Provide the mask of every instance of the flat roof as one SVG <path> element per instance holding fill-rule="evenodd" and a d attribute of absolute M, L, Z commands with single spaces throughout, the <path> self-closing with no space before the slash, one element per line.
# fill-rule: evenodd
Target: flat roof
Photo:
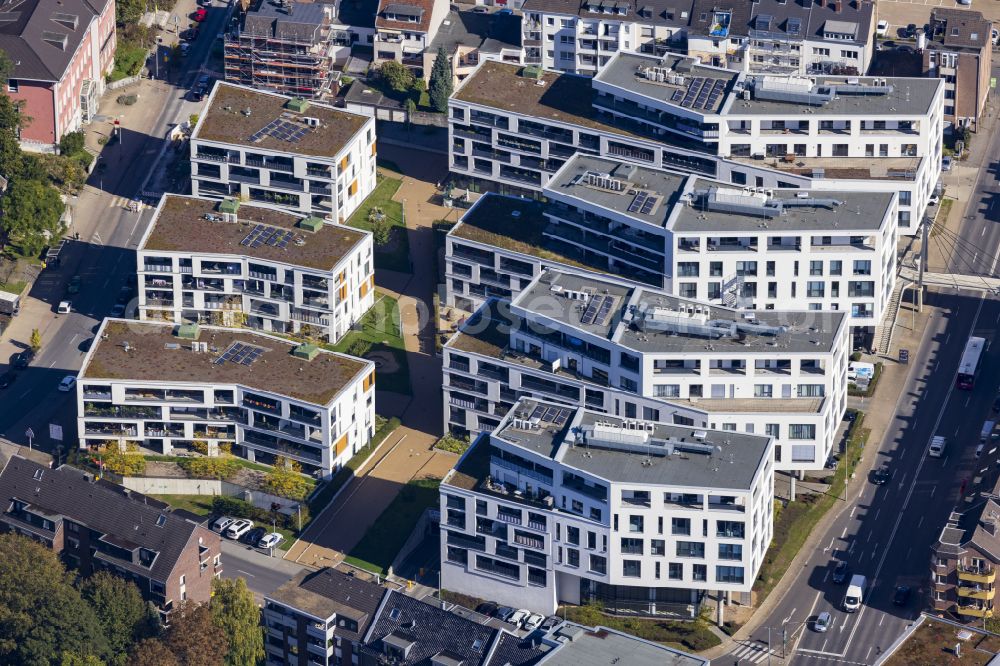
<path fill-rule="evenodd" d="M 629 217 L 637 221 L 661 228 L 666 225 L 672 208 L 690 177 L 666 171 L 584 154 L 576 153 L 550 180 L 544 189 L 546 193 L 582 200 Z"/>
<path fill-rule="evenodd" d="M 572 408 L 544 401 L 521 398 L 493 432 L 494 438 L 614 483 L 631 483 L 749 490 L 760 467 L 770 459 L 771 439 L 766 436 L 667 424 L 655 421 L 628 420 L 628 428 L 624 419 L 580 408 Z"/>
<path fill-rule="evenodd" d="M 336 156 L 368 122 L 368 117 L 336 109 L 310 100 L 304 113 L 296 113 L 285 106 L 291 97 L 223 82 L 217 82 L 208 100 L 203 114 L 192 135 L 193 140 L 206 140 L 268 150 L 332 158 Z M 320 125 L 313 127 L 305 124 L 304 117 L 318 118 Z M 285 140 L 293 128 L 293 140 Z"/>
<path fill-rule="evenodd" d="M 626 286 L 620 283 L 580 274 L 548 269 L 539 276 L 512 302 L 514 306 L 644 353 L 685 353 L 704 352 L 707 348 L 716 353 L 765 354 L 786 353 L 824 353 L 832 350 L 845 316 L 844 312 L 800 311 L 757 311 L 741 313 L 732 309 L 677 297 L 650 288 Z M 588 306 L 598 300 L 600 310 L 606 310 L 606 317 L 590 320 Z M 578 298 L 582 294 L 589 294 L 589 300 Z M 611 306 L 605 306 L 610 297 Z"/>
<path fill-rule="evenodd" d="M 595 81 L 610 85 L 698 114 L 711 114 L 718 113 L 739 75 L 736 71 L 703 65 L 693 58 L 671 54 L 661 57 L 619 52 L 594 77 Z"/>
<path fill-rule="evenodd" d="M 189 252 L 193 254 L 214 254 L 237 255 L 330 271 L 353 249 L 363 242 L 368 233 L 337 224 L 323 224 L 315 233 L 299 227 L 298 223 L 305 217 L 262 206 L 240 203 L 236 214 L 238 223 L 221 222 L 220 201 L 182 195 L 165 194 L 156 210 L 149 230 L 138 250 L 145 251 Z M 243 243 L 258 224 L 293 232 L 294 236 L 281 247 L 263 242 L 256 247 Z"/>
<path fill-rule="evenodd" d="M 937 95 L 938 87 L 943 85 L 943 80 L 936 78 L 877 77 L 884 85 L 875 85 L 876 77 L 828 76 L 802 77 L 789 77 L 770 75 L 748 75 L 745 81 L 752 92 L 750 101 L 731 95 L 732 103 L 726 106 L 726 115 L 733 117 L 745 115 L 802 114 L 807 110 L 814 115 L 889 116 L 911 117 L 928 113 Z M 811 91 L 818 95 L 811 104 L 803 101 L 799 95 L 785 95 L 786 99 L 775 99 L 784 95 L 768 95 L 766 99 L 759 96 L 759 86 L 773 84 L 771 88 L 789 88 L 788 83 L 792 83 L 793 88 L 806 90 L 806 81 L 812 81 Z"/>
<path fill-rule="evenodd" d="M 454 99 L 523 115 L 557 121 L 605 132 L 626 136 L 641 136 L 632 132 L 606 123 L 599 119 L 591 104 L 594 94 L 589 77 L 544 70 L 538 79 L 521 76 L 524 66 L 489 60 L 482 63 L 460 86 L 453 95 Z"/>
<path fill-rule="evenodd" d="M 832 235 L 854 230 L 874 232 L 883 226 L 895 195 L 893 192 L 846 192 L 797 190 L 791 189 L 773 190 L 773 195 L 759 194 L 747 194 L 741 187 L 727 186 L 697 178 L 692 184 L 689 198 L 678 206 L 669 226 L 673 232 L 709 232 L 816 231 Z"/>
<path fill-rule="evenodd" d="M 155 383 L 216 384 L 238 384 L 253 389 L 275 393 L 319 405 L 326 405 L 344 388 L 362 374 L 372 372 L 372 364 L 350 356 L 321 350 L 312 361 L 297 357 L 291 353 L 296 344 L 276 337 L 246 330 L 201 326 L 197 342 L 208 344 L 208 352 L 196 353 L 192 351 L 192 341 L 175 336 L 178 326 L 173 324 L 106 319 L 79 374 L 80 380 L 126 380 Z M 261 354 L 249 365 L 228 360 L 222 363 L 216 362 L 237 343 L 251 345 Z"/>
<path fill-rule="evenodd" d="M 795 156 L 790 162 L 779 158 L 769 158 L 761 160 L 750 157 L 729 156 L 724 159 L 758 168 L 762 167 L 812 179 L 819 169 L 822 175 L 816 177 L 826 179 L 869 180 L 887 180 L 914 181 L 923 157 L 885 157 L 881 158 L 855 157 L 807 157 Z"/>
<path fill-rule="evenodd" d="M 574 625 L 565 625 L 552 633 L 554 638 L 562 638 L 557 647 L 539 661 L 537 666 L 605 666 L 618 663 L 633 666 L 709 666 L 710 661 L 704 658 L 599 626 L 593 629 Z M 571 629 L 573 636 L 567 640 Z"/>

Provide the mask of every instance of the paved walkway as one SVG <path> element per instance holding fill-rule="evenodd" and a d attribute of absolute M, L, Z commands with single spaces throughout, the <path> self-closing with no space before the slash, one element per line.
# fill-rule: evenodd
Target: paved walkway
<path fill-rule="evenodd" d="M 313 521 L 301 540 L 288 551 L 286 558 L 317 566 L 328 566 L 338 563 L 358 542 L 370 526 L 389 505 L 403 485 L 415 478 L 441 478 L 456 463 L 457 455 L 431 450 L 440 435 L 443 418 L 440 359 L 434 354 L 433 295 L 437 285 L 434 258 L 434 243 L 431 225 L 435 220 L 457 215 L 456 211 L 435 205 L 436 184 L 443 176 L 446 168 L 441 159 L 413 151 L 379 145 L 380 156 L 398 165 L 404 173 L 403 183 L 394 198 L 404 204 L 413 273 L 408 275 L 387 271 L 376 271 L 376 283 L 379 289 L 398 299 L 413 397 L 378 392 L 376 408 L 379 413 L 399 416 L 401 424 L 359 472 L 358 477 L 343 489 L 341 496 Z"/>

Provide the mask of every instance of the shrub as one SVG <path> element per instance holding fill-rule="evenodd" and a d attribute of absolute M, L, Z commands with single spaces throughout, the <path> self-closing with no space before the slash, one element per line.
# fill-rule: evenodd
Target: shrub
<path fill-rule="evenodd" d="M 850 361 L 854 362 L 858 362 L 862 360 L 862 356 L 861 352 L 853 352 L 850 356 Z"/>
<path fill-rule="evenodd" d="M 298 516 L 294 514 L 290 516 L 280 513 L 270 511 L 255 506 L 251 503 L 232 497 L 220 496 L 214 498 L 212 502 L 212 511 L 214 515 L 225 515 L 236 518 L 243 518 L 269 525 L 272 519 L 276 521 L 276 525 L 297 532 Z M 301 504 L 302 526 L 308 525 L 309 514 L 307 506 Z"/>
<path fill-rule="evenodd" d="M 133 443 L 127 444 L 124 453 L 120 448 L 117 442 L 109 442 L 99 448 L 97 457 L 103 464 L 103 469 L 124 476 L 139 476 L 145 473 L 146 462 L 143 456 L 137 452 L 137 445 Z"/>
<path fill-rule="evenodd" d="M 181 460 L 178 465 L 190 476 L 194 478 L 214 479 L 227 480 L 237 473 L 240 467 L 238 462 L 231 459 L 215 457 L 211 458 L 204 457 Z"/>
<path fill-rule="evenodd" d="M 122 105 L 129 106 L 133 105 L 137 102 L 138 96 L 135 94 L 121 94 L 116 99 L 117 103 Z"/>
<path fill-rule="evenodd" d="M 191 448 L 198 453 L 204 455 L 208 455 L 208 442 L 204 440 L 199 440 L 197 439 L 192 441 Z"/>
<path fill-rule="evenodd" d="M 448 452 L 459 454 L 463 453 L 469 448 L 470 444 L 467 438 L 459 438 L 450 434 L 446 434 L 439 439 L 434 448 Z"/>
<path fill-rule="evenodd" d="M 292 470 L 276 468 L 264 478 L 263 487 L 268 493 L 300 501 L 305 499 L 310 487 L 305 478 Z"/>
<path fill-rule="evenodd" d="M 363 338 L 359 338 L 351 343 L 348 347 L 346 354 L 357 357 L 363 357 L 370 352 L 372 346 L 371 342 Z"/>

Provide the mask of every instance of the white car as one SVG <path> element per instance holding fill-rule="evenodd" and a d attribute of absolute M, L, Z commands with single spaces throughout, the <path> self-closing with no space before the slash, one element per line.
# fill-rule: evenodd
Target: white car
<path fill-rule="evenodd" d="M 267 534 L 258 542 L 257 546 L 262 549 L 268 549 L 277 547 L 283 540 L 283 536 L 275 532 Z"/>
<path fill-rule="evenodd" d="M 72 309 L 72 305 L 71 301 L 62 301 L 58 304 L 57 311 L 60 314 L 66 314 L 71 313 Z"/>
<path fill-rule="evenodd" d="M 64 392 L 68 392 L 72 390 L 75 386 L 77 381 L 75 376 L 68 375 L 63 378 L 58 386 L 58 390 Z"/>
<path fill-rule="evenodd" d="M 227 516 L 220 516 L 212 525 L 212 529 L 222 534 L 227 528 L 235 522 L 235 519 Z"/>
<path fill-rule="evenodd" d="M 942 159 L 942 171 L 951 171 L 953 164 L 953 158 L 950 156 L 944 156 Z"/>
<path fill-rule="evenodd" d="M 931 195 L 928 199 L 928 205 L 938 205 L 940 202 L 940 197 L 937 195 Z"/>
<path fill-rule="evenodd" d="M 226 538 L 237 540 L 254 527 L 254 523 L 252 521 L 244 519 L 240 519 L 235 521 L 226 529 L 225 534 Z"/>
<path fill-rule="evenodd" d="M 539 627 L 545 619 L 541 614 L 533 613 L 523 621 L 522 628 L 528 631 L 533 631 Z"/>
<path fill-rule="evenodd" d="M 883 19 L 878 21 L 876 31 L 876 36 L 881 37 L 885 37 L 888 33 L 889 25 L 888 21 Z"/>
<path fill-rule="evenodd" d="M 531 615 L 530 611 L 523 609 L 519 609 L 512 614 L 506 621 L 511 624 L 519 628 L 523 622 Z"/>

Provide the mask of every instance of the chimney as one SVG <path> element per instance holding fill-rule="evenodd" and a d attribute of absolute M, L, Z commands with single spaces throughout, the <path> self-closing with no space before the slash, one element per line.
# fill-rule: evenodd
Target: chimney
<path fill-rule="evenodd" d="M 832 10 L 836 13 L 840 13 L 842 8 L 842 0 L 830 0 L 830 6 Z"/>
<path fill-rule="evenodd" d="M 819 7 L 824 7 L 825 5 L 825 0 L 817 0 L 817 3 Z"/>
<path fill-rule="evenodd" d="M 993 516 L 985 517 L 981 520 L 981 525 L 985 531 L 991 535 L 996 536 L 996 524 L 995 520 Z"/>

